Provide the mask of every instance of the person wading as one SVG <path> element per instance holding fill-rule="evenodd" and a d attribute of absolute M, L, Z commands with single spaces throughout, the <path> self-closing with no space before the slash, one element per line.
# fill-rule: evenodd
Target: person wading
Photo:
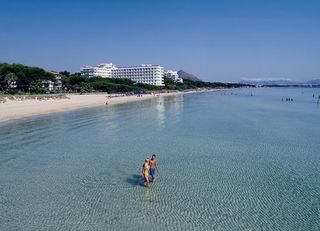
<path fill-rule="evenodd" d="M 146 158 L 142 168 L 142 175 L 143 175 L 146 187 L 149 188 L 149 178 L 150 174 L 149 176 L 150 168 L 150 161 L 147 157 L 147 160 Z"/>
<path fill-rule="evenodd" d="M 155 182 L 156 178 L 156 170 L 159 175 L 159 169 L 158 169 L 156 156 L 157 155 L 153 154 L 150 161 L 150 174 L 152 177 L 152 182 Z"/>

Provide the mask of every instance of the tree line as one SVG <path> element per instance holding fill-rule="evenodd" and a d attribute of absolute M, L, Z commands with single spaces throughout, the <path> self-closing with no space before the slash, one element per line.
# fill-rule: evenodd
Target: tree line
<path fill-rule="evenodd" d="M 152 85 L 144 84 L 140 83 L 136 83 L 130 79 L 110 78 L 106 78 L 96 77 L 88 78 L 78 73 L 71 74 L 65 71 L 60 73 L 62 77 L 61 79 L 64 87 L 67 91 L 77 92 L 96 92 L 121 93 L 131 92 L 136 93 L 142 93 L 151 90 L 159 90 L 162 88 Z"/>
<path fill-rule="evenodd" d="M 48 72 L 40 68 L 27 66 L 20 64 L 16 64 L 0 63 L 0 91 L 6 93 L 45 93 L 49 91 L 43 88 L 44 82 L 49 81 L 56 85 L 60 84 L 59 92 L 97 92 L 120 93 L 125 93 L 129 92 L 134 93 L 143 93 L 148 91 L 171 90 L 183 90 L 201 88 L 227 88 L 244 86 L 244 84 L 226 83 L 215 83 L 199 81 L 185 80 L 181 83 L 175 83 L 171 78 L 164 77 L 164 82 L 165 86 L 157 86 L 134 82 L 129 79 L 111 78 L 102 78 L 100 77 L 88 78 L 78 73 L 71 73 L 67 71 L 56 73 L 52 72 Z"/>
<path fill-rule="evenodd" d="M 48 80 L 55 81 L 54 75 L 40 68 L 36 67 L 31 67 L 20 64 L 16 64 L 0 63 L 0 91 L 9 91 L 15 89 L 23 92 L 27 92 L 35 88 L 40 85 L 41 81 Z"/>

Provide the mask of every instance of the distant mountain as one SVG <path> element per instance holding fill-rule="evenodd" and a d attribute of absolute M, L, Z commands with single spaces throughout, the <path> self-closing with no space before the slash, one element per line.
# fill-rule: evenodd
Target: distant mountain
<path fill-rule="evenodd" d="M 245 80 L 241 80 L 240 83 L 244 84 L 261 85 L 289 85 L 299 83 L 294 81 L 286 79 L 247 79 Z"/>
<path fill-rule="evenodd" d="M 283 86 L 297 86 L 316 85 L 320 85 L 320 79 L 309 80 L 305 81 L 296 81 L 288 79 L 247 79 L 245 80 L 241 80 L 240 83 L 244 84 L 259 85 L 272 86 L 270 85 L 276 86 L 274 85 Z"/>
<path fill-rule="evenodd" d="M 320 85 L 320 79 L 313 79 L 315 80 L 310 80 L 306 81 L 307 84 L 318 85 Z"/>
<path fill-rule="evenodd" d="M 176 73 L 178 73 L 179 77 L 185 80 L 199 81 L 203 81 L 197 77 L 196 76 L 186 72 L 182 70 L 180 70 Z"/>

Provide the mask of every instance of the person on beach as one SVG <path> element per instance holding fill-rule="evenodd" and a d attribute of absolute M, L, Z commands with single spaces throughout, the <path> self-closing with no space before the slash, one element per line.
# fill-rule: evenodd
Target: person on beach
<path fill-rule="evenodd" d="M 142 175 L 144 178 L 145 184 L 148 189 L 149 187 L 149 179 L 150 173 L 149 175 L 150 169 L 150 160 L 147 158 L 146 158 L 142 168 Z"/>
<path fill-rule="evenodd" d="M 152 178 L 152 182 L 155 182 L 156 178 L 156 170 L 157 172 L 158 173 L 159 173 L 159 169 L 158 169 L 156 156 L 157 155 L 153 154 L 150 161 L 150 174 Z"/>

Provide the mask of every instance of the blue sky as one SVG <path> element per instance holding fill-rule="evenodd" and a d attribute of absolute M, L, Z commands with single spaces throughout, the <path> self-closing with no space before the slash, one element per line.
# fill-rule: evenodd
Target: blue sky
<path fill-rule="evenodd" d="M 0 18 L 0 62 L 20 63 L 57 71 L 68 70 L 72 72 L 79 71 L 80 66 L 111 62 L 121 66 L 148 63 L 159 64 L 168 69 L 182 69 L 208 81 L 237 81 L 243 78 L 288 78 L 298 80 L 320 78 L 320 1 L 309 0 L 301 1 L 290 0 L 266 1 L 257 0 L 253 1 L 242 0 L 236 1 L 229 0 L 223 1 L 190 0 L 180 1 L 159 0 L 93 1 L 31 0 L 27 1 L 17 0 L 0 0 L 1 13 Z"/>

